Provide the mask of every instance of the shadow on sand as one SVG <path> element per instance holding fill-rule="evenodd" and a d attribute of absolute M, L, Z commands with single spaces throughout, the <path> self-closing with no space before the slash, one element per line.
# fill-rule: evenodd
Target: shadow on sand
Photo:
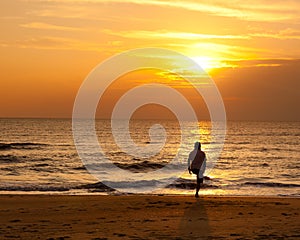
<path fill-rule="evenodd" d="M 210 230 L 209 221 L 205 207 L 205 200 L 200 198 L 201 199 L 196 199 L 195 202 L 191 203 L 190 202 L 190 206 L 187 206 L 179 225 L 179 231 L 180 237 L 186 238 L 189 237 L 195 239 L 204 239 L 210 235 Z"/>

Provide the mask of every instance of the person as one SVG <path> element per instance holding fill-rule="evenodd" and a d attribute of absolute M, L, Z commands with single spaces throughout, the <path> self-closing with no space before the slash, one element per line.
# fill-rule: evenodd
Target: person
<path fill-rule="evenodd" d="M 201 144 L 200 142 L 195 142 L 194 149 L 194 150 L 190 152 L 188 159 L 188 170 L 191 175 L 192 173 L 196 174 L 197 180 L 196 190 L 195 197 L 198 198 L 199 198 L 199 194 L 200 186 L 203 182 L 204 174 L 206 166 L 206 157 L 205 153 L 201 150 Z"/>

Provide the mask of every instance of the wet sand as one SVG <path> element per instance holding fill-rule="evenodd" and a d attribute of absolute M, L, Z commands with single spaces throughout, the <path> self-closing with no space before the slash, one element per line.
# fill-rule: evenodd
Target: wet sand
<path fill-rule="evenodd" d="M 274 198 L 252 197 L 203 197 L 196 199 L 192 196 L 163 196 L 141 195 L 117 196 L 70 196 L 26 195 L 1 195 L 0 200 L 0 239 L 139 239 L 288 239 L 300 239 L 299 215 L 300 205 L 300 198 Z"/>

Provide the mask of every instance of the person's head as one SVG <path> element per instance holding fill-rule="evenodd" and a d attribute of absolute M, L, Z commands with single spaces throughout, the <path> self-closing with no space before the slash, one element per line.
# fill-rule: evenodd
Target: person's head
<path fill-rule="evenodd" d="M 196 149 L 201 150 L 201 143 L 199 142 L 195 142 L 194 147 Z"/>

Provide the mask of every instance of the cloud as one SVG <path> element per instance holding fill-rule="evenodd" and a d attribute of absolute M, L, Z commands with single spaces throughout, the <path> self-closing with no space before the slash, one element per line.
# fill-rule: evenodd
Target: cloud
<path fill-rule="evenodd" d="M 300 119 L 299 105 L 300 97 L 299 93 L 300 83 L 299 79 L 300 73 L 300 59 L 291 60 L 283 59 L 266 59 L 262 60 L 243 61 L 243 64 L 252 65 L 252 67 L 243 67 L 220 70 L 214 77 L 220 91 L 222 93 L 223 99 L 228 100 L 236 98 L 241 98 L 246 101 L 233 101 L 225 102 L 227 113 L 230 119 L 265 120 L 293 120 L 299 121 Z M 254 65 L 267 63 L 282 64 L 278 67 L 270 66 L 253 66 Z"/>
<path fill-rule="evenodd" d="M 179 8 L 191 11 L 196 11 L 212 15 L 237 18 L 249 21 L 273 21 L 277 22 L 280 21 L 293 20 L 297 19 L 299 22 L 300 8 L 300 1 L 295 0 L 291 0 L 287 2 L 283 0 L 272 1 L 272 3 L 267 0 L 254 0 L 250 2 L 239 0 L 234 1 L 214 0 L 190 1 L 186 1 L 180 0 L 176 1 L 168 0 L 142 0 L 144 1 L 136 0 L 59 0 L 47 0 L 49 2 L 86 3 L 117 3 L 124 4 L 128 3 L 142 5 L 148 5 L 159 6 L 169 8 Z M 30 0 L 34 2 L 41 2 L 40 0 Z M 48 2 L 46 0 L 42 0 L 42 2 Z"/>
<path fill-rule="evenodd" d="M 52 30 L 69 31 L 74 31 L 83 30 L 83 29 L 71 27 L 59 25 L 55 25 L 41 22 L 32 22 L 30 23 L 22 24 L 19 26 L 26 28 L 37 29 L 48 30 Z"/>
<path fill-rule="evenodd" d="M 157 31 L 124 31 L 116 32 L 106 29 L 102 31 L 107 34 L 119 36 L 129 38 L 151 39 L 159 39 L 163 38 L 172 39 L 193 40 L 210 39 L 246 39 L 250 38 L 248 36 L 236 35 L 222 35 L 204 34 L 189 32 L 175 32 L 159 30 Z"/>
<path fill-rule="evenodd" d="M 109 42 L 104 44 L 102 44 L 91 42 L 86 42 L 78 40 L 67 38 L 55 37 L 45 36 L 43 37 L 35 37 L 28 39 L 12 41 L 6 42 L 8 41 L 4 41 L 0 42 L 0 46 L 3 47 L 11 47 L 26 48 L 37 49 L 68 50 L 89 51 L 101 51 L 106 48 L 108 47 L 108 45 L 114 46 L 113 44 Z"/>
<path fill-rule="evenodd" d="M 231 65 L 232 66 L 244 68 L 247 67 L 271 67 L 286 66 L 299 65 L 300 63 L 300 59 L 254 59 L 250 60 L 238 60 L 236 61 L 232 60 L 228 60 L 224 61 L 230 66 Z"/>
<path fill-rule="evenodd" d="M 255 37 L 273 38 L 276 39 L 295 39 L 300 40 L 300 30 L 296 29 L 288 28 L 286 29 L 278 31 L 280 32 L 269 31 L 265 32 L 255 33 L 250 34 L 250 36 Z"/>
<path fill-rule="evenodd" d="M 71 47 L 74 43 L 72 40 L 64 38 L 52 37 L 36 37 L 28 39 L 20 40 L 13 41 L 15 42 L 3 43 L 8 45 L 6 46 L 10 46 L 24 48 L 28 48 L 47 49 L 71 49 Z"/>

